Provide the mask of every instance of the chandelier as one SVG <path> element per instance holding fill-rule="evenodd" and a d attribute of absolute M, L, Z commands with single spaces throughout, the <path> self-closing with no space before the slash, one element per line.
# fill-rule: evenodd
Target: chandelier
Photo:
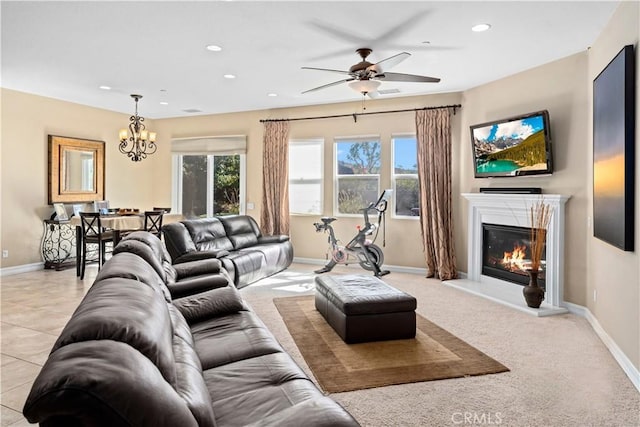
<path fill-rule="evenodd" d="M 143 95 L 132 94 L 131 96 L 135 101 L 135 115 L 130 117 L 129 129 L 121 129 L 119 133 L 120 142 L 119 147 L 120 152 L 127 155 L 133 161 L 137 162 L 156 152 L 157 148 L 155 143 L 156 139 L 156 133 L 147 131 L 144 124 L 144 118 L 139 116 L 137 107 L 139 99 L 141 99 Z"/>

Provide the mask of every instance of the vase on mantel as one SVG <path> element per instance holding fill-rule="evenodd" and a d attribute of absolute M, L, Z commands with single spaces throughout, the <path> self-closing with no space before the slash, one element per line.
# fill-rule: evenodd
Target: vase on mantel
<path fill-rule="evenodd" d="M 544 299 L 544 295 L 545 291 L 538 286 L 538 277 L 539 271 L 528 270 L 530 280 L 528 285 L 524 286 L 523 290 L 523 294 L 528 307 L 535 308 L 539 308 L 541 304 Z"/>

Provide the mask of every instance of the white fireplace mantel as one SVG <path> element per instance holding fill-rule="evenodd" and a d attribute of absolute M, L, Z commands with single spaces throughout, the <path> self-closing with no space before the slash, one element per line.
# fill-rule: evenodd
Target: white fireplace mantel
<path fill-rule="evenodd" d="M 468 270 L 466 279 L 448 281 L 444 284 L 473 293 L 538 316 L 566 313 L 567 309 L 562 306 L 563 299 L 564 259 L 564 238 L 565 204 L 569 196 L 553 194 L 507 194 L 485 193 L 462 193 L 463 197 L 468 200 Z M 487 223 L 500 225 L 530 227 L 530 208 L 542 200 L 553 208 L 553 212 L 547 232 L 546 253 L 546 288 L 545 299 L 539 310 L 527 307 L 522 294 L 522 286 L 488 276 L 482 275 L 482 224 Z"/>

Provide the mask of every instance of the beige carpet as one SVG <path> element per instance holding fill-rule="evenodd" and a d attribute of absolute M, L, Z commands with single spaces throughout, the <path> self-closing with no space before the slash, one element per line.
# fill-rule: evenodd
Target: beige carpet
<path fill-rule="evenodd" d="M 329 393 L 350 391 L 390 385 L 487 374 L 509 371 L 506 367 L 418 314 L 416 339 L 394 340 L 346 345 L 315 308 L 313 295 L 300 297 L 275 298 L 274 302 L 295 342 L 322 389 Z"/>

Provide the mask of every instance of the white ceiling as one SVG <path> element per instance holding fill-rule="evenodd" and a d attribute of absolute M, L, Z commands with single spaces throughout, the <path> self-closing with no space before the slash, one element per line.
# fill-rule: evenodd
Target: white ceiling
<path fill-rule="evenodd" d="M 195 2 L 1 2 L 1 87 L 131 114 L 135 105 L 129 94 L 143 94 L 138 113 L 152 119 L 360 100 L 361 96 L 344 84 L 302 95 L 302 91 L 345 78 L 339 74 L 300 69 L 304 66 L 346 70 L 360 60 L 354 49 L 365 47 L 374 49 L 369 59 L 372 63 L 406 50 L 413 55 L 390 71 L 440 77 L 441 83 L 382 83 L 379 90 L 398 89 L 399 93 L 380 98 L 460 91 L 583 51 L 596 39 L 616 7 L 618 2 L 570 1 L 491 2 L 475 1 L 422 2 L 374 1 L 312 1 L 255 2 L 237 1 Z M 492 29 L 483 33 L 471 32 L 471 25 L 490 22 Z M 222 52 L 210 52 L 204 48 L 211 43 L 223 47 Z M 236 80 L 224 79 L 226 73 L 236 74 Z M 111 92 L 99 89 L 102 84 L 112 87 Z M 201 112 L 184 112 L 192 108 Z"/>

